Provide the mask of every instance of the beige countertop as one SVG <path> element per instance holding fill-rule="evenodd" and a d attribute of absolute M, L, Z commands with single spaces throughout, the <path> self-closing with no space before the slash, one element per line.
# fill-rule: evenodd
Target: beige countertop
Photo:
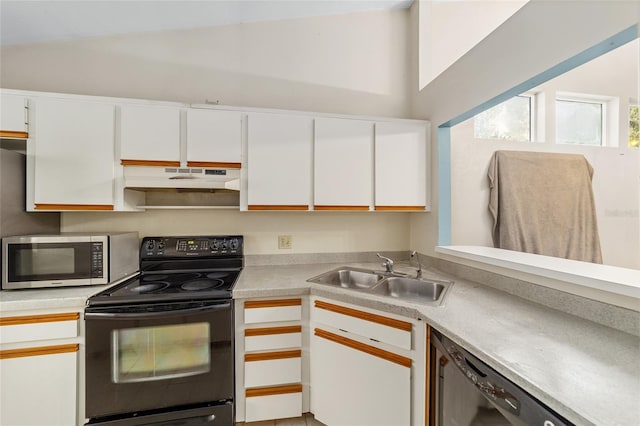
<path fill-rule="evenodd" d="M 578 425 L 640 425 L 640 372 L 637 367 L 640 356 L 640 338 L 473 282 L 460 279 L 432 269 L 425 269 L 424 278 L 451 279 L 455 281 L 441 306 L 428 306 L 326 285 L 308 283 L 307 279 L 344 264 L 374 269 L 380 269 L 379 263 L 325 263 L 245 267 L 233 291 L 234 298 L 276 297 L 312 294 L 423 320 L 443 333 L 566 418 Z M 67 308 L 82 309 L 88 297 L 102 290 L 107 286 L 0 291 L 0 310 L 4 315 L 17 311 Z M 414 268 L 398 265 L 398 271 L 413 272 Z"/>

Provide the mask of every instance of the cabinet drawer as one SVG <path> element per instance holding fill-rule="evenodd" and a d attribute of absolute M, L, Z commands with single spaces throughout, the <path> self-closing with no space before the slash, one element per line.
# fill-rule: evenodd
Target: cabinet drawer
<path fill-rule="evenodd" d="M 0 344 L 37 341 L 42 340 L 73 338 L 78 336 L 78 326 L 79 312 L 69 313 L 54 314 L 8 317 L 0 318 Z"/>
<path fill-rule="evenodd" d="M 246 402 L 245 421 L 249 422 L 285 418 L 298 417 L 302 415 L 302 385 L 296 384 L 292 385 L 255 389 L 250 389 L 246 391 Z"/>
<path fill-rule="evenodd" d="M 245 352 L 261 351 L 290 348 L 300 348 L 302 345 L 302 328 L 299 324 L 298 326 L 270 327 L 247 329 L 245 331 Z"/>
<path fill-rule="evenodd" d="M 400 348 L 410 350 L 412 341 L 412 323 L 377 314 L 336 304 L 326 302 L 319 300 L 315 300 L 312 312 L 312 321 L 319 324 L 324 324 L 334 328 L 363 336 L 373 340 L 396 346 Z"/>
<path fill-rule="evenodd" d="M 245 355 L 245 388 L 284 384 L 301 382 L 301 350 L 258 353 Z"/>
<path fill-rule="evenodd" d="M 248 301 L 244 303 L 244 320 L 245 324 L 266 322 L 289 321 L 300 321 L 302 316 L 302 303 L 301 299 L 280 299 L 276 300 L 270 300 Z"/>

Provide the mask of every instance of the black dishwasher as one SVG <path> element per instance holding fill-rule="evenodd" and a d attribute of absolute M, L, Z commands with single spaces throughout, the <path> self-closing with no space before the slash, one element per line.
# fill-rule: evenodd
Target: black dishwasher
<path fill-rule="evenodd" d="M 460 346 L 433 328 L 431 332 L 432 352 L 432 388 L 432 414 L 429 425 L 434 426 L 508 426 L 564 426 L 572 424 Z"/>

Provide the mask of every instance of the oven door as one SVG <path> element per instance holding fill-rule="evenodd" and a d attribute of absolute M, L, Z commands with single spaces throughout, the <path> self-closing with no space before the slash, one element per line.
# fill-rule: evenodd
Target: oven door
<path fill-rule="evenodd" d="M 207 403 L 230 403 L 234 394 L 233 320 L 233 305 L 230 300 L 217 301 L 181 302 L 161 304 L 106 307 L 89 307 L 85 310 L 86 330 L 86 416 L 92 419 L 109 416 L 138 413 L 150 410 L 176 409 L 176 407 Z"/>

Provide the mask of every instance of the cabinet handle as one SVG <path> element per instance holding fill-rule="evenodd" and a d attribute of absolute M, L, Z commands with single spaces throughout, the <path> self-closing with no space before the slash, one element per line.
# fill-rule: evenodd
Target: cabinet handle
<path fill-rule="evenodd" d="M 55 354 L 76 352 L 80 349 L 78 344 L 69 344 L 65 345 L 48 346 L 0 351 L 0 360 L 14 358 L 37 356 Z"/>
<path fill-rule="evenodd" d="M 187 164 L 188 167 L 212 168 L 220 168 L 237 169 L 241 169 L 241 163 L 233 162 L 214 162 L 192 161 L 188 161 Z"/>
<path fill-rule="evenodd" d="M 334 342 L 360 351 L 394 363 L 410 369 L 412 363 L 411 359 L 391 352 L 368 345 L 362 343 L 318 328 L 315 328 L 314 333 L 317 336 Z"/>
<path fill-rule="evenodd" d="M 373 208 L 377 211 L 425 211 L 426 207 L 427 206 L 376 206 Z"/>
<path fill-rule="evenodd" d="M 387 326 L 409 332 L 412 330 L 412 324 L 407 322 L 395 319 L 350 308 L 333 304 L 318 300 L 314 301 L 314 307 L 349 316 Z"/>
<path fill-rule="evenodd" d="M 246 389 L 246 397 L 256 397 L 274 395 L 294 393 L 302 393 L 302 384 L 297 384 L 295 385 L 290 385 L 271 387 L 264 388 Z"/>
<path fill-rule="evenodd" d="M 245 337 L 258 336 L 273 335 L 284 334 L 297 333 L 301 333 L 302 327 L 299 325 L 297 326 L 270 327 L 247 329 L 245 331 Z"/>
<path fill-rule="evenodd" d="M 12 138 L 27 139 L 28 137 L 28 132 L 16 131 L 6 131 L 2 130 L 4 131 L 0 131 L 0 137 L 7 138 Z"/>
<path fill-rule="evenodd" d="M 162 160 L 139 160 L 125 159 L 121 159 L 121 166 L 145 166 L 168 167 L 180 167 L 180 161 Z"/>
<path fill-rule="evenodd" d="M 281 359 L 296 358 L 301 358 L 302 352 L 301 350 L 292 350 L 288 351 L 269 352 L 259 353 L 245 354 L 245 362 L 264 361 Z"/>
<path fill-rule="evenodd" d="M 320 211 L 369 211 L 369 206 L 349 205 L 315 205 L 313 210 Z"/>
<path fill-rule="evenodd" d="M 248 210 L 275 210 L 273 211 L 287 210 L 304 211 L 309 210 L 309 205 L 248 205 Z"/>
<path fill-rule="evenodd" d="M 245 302 L 244 307 L 245 309 L 258 308 L 276 307 L 295 306 L 301 306 L 302 302 L 301 299 L 279 299 L 275 300 L 263 300 L 249 301 Z"/>
<path fill-rule="evenodd" d="M 74 321 L 79 319 L 80 314 L 76 312 L 77 313 L 66 313 L 54 314 L 40 315 L 24 316 L 8 317 L 0 318 L 0 326 L 8 326 L 41 323 L 65 321 Z"/>
<path fill-rule="evenodd" d="M 84 210 L 99 211 L 110 211 L 114 210 L 114 205 L 105 205 L 83 204 L 35 204 L 35 210 L 79 210 L 86 211 Z"/>

